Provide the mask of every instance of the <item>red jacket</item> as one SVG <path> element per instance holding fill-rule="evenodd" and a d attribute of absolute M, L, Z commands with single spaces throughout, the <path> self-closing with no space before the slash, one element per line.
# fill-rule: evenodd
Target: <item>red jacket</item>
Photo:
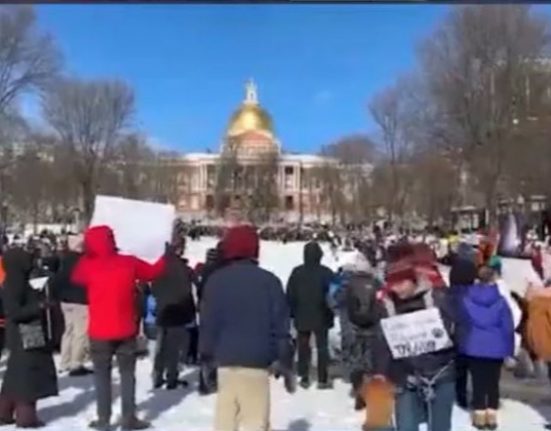
<path fill-rule="evenodd" d="M 151 265 L 133 256 L 122 255 L 117 253 L 113 232 L 107 225 L 89 228 L 84 237 L 85 254 L 78 263 L 72 275 L 72 282 L 84 286 L 87 290 L 89 306 L 89 316 L 88 333 L 90 338 L 100 340 L 118 340 L 132 337 L 137 335 L 139 322 L 138 311 L 137 282 L 149 282 L 160 276 L 164 269 L 164 259 L 162 258 L 155 264 Z"/>

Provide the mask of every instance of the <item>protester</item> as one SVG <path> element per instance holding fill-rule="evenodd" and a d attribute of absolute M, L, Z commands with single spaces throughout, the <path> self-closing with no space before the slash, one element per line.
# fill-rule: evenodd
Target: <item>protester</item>
<path fill-rule="evenodd" d="M 220 241 L 215 248 L 212 248 L 207 251 L 205 263 L 196 269 L 196 280 L 197 294 L 199 305 L 203 304 L 205 287 L 209 279 L 223 264 L 223 258 L 221 249 L 222 245 Z M 216 392 L 217 388 L 217 375 L 216 368 L 211 359 L 203 357 L 198 359 L 200 363 L 199 384 L 199 393 L 206 396 Z M 201 328 L 199 326 L 198 336 L 200 336 Z"/>
<path fill-rule="evenodd" d="M 491 268 L 483 267 L 479 273 L 480 283 L 469 287 L 463 300 L 458 319 L 458 340 L 460 353 L 467 357 L 469 371 L 472 377 L 473 391 L 473 412 L 472 421 L 474 428 L 497 430 L 497 411 L 499 404 L 499 383 L 501 370 L 504 359 L 513 355 L 514 347 L 514 326 L 512 314 L 506 301 L 500 293 L 497 287 L 495 273 Z"/>
<path fill-rule="evenodd" d="M 187 264 L 187 260 L 182 258 L 185 248 L 185 242 L 181 242 L 170 250 L 165 256 L 165 268 L 162 274 L 152 284 L 152 292 L 156 302 L 156 323 L 157 327 L 156 340 L 157 344 L 154 362 L 154 387 L 159 388 L 166 384 L 166 389 L 173 390 L 178 386 L 179 361 L 186 356 L 190 340 L 187 325 L 195 321 L 196 309 L 192 290 L 193 272 Z"/>
<path fill-rule="evenodd" d="M 116 355 L 121 378 L 122 426 L 123 430 L 136 430 L 150 427 L 146 421 L 139 420 L 136 416 L 135 389 L 136 384 L 135 375 L 137 343 L 136 339 L 139 329 L 137 281 L 152 281 L 164 271 L 165 261 L 161 258 L 156 264 L 151 265 L 133 256 L 119 255 L 116 246 L 113 231 L 107 226 L 96 226 L 87 230 L 84 237 L 85 254 L 79 261 L 73 273 L 72 281 L 86 288 L 89 304 L 89 321 L 88 332 L 90 339 L 92 362 L 93 360 L 98 418 L 91 423 L 91 427 L 100 430 L 109 429 L 112 411 L 112 400 L 111 373 L 113 357 Z"/>
<path fill-rule="evenodd" d="M 7 323 L 7 346 L 10 352 L 0 395 L 0 425 L 16 424 L 19 428 L 39 428 L 45 424 L 38 419 L 36 402 L 41 399 L 58 395 L 58 390 L 56 372 L 51 349 L 46 336 L 46 328 L 44 324 L 44 313 L 49 304 L 41 299 L 38 292 L 32 289 L 28 282 L 32 266 L 32 256 L 18 247 L 4 253 L 3 264 L 7 275 L 2 292 Z"/>
<path fill-rule="evenodd" d="M 287 297 L 294 325 L 298 333 L 298 372 L 301 379 L 300 383 L 303 388 L 308 388 L 310 384 L 310 373 L 311 351 L 310 343 L 312 334 L 315 336 L 318 359 L 317 363 L 318 375 L 318 389 L 329 389 L 333 387 L 329 379 L 328 369 L 329 363 L 328 333 L 333 324 L 334 316 L 327 303 L 326 299 L 333 276 L 333 272 L 321 264 L 323 253 L 320 245 L 316 242 L 308 242 L 304 248 L 304 263 L 293 270 L 287 283 Z"/>
<path fill-rule="evenodd" d="M 374 365 L 375 378 L 386 378 L 395 386 L 396 393 L 395 400 L 396 430 L 401 431 L 417 430 L 420 423 L 426 419 L 428 423 L 428 431 L 451 431 L 451 419 L 455 395 L 454 383 L 455 371 L 454 359 L 455 353 L 451 342 L 445 343 L 441 346 L 418 354 L 414 352 L 407 353 L 402 357 L 393 357 L 381 324 L 379 325 L 375 344 Z M 404 314 L 414 313 L 435 308 L 439 311 L 439 323 L 443 330 L 434 335 L 445 341 L 453 338 L 453 311 L 447 289 L 433 288 L 426 278 L 419 279 L 412 261 L 403 251 L 388 253 L 401 258 L 388 264 L 386 281 L 387 285 L 378 310 L 382 318 L 390 318 Z"/>
<path fill-rule="evenodd" d="M 450 286 L 450 293 L 454 309 L 459 309 L 462 305 L 464 298 L 467 294 L 469 287 L 474 284 L 478 276 L 475 256 L 470 254 L 461 253 L 461 247 L 459 247 L 458 254 L 453 261 L 449 276 Z M 470 404 L 467 392 L 468 378 L 468 358 L 460 352 L 457 352 L 456 363 L 456 379 L 455 383 L 456 395 L 456 401 L 459 406 L 464 409 L 468 409 Z"/>
<path fill-rule="evenodd" d="M 73 235 L 68 237 L 68 251 L 63 254 L 59 271 L 51 278 L 51 287 L 53 298 L 61 302 L 61 307 L 64 319 L 64 331 L 61 343 L 61 358 L 60 367 L 61 371 L 68 371 L 70 376 L 81 376 L 93 373 L 85 365 L 89 349 L 87 330 L 88 320 L 88 302 L 86 292 L 82 286 L 75 285 L 71 280 L 71 275 L 81 256 L 82 250 L 82 236 Z"/>
<path fill-rule="evenodd" d="M 373 274 L 373 268 L 365 256 L 358 251 L 355 258 L 343 265 L 343 270 L 348 276 L 346 280 L 346 300 L 348 316 L 352 325 L 352 334 L 348 338 L 351 342 L 347 347 L 345 354 L 347 358 L 348 366 L 346 371 L 351 381 L 357 409 L 363 407 L 359 394 L 364 378 L 373 374 L 374 361 L 373 354 L 376 332 L 376 326 L 378 321 L 377 302 L 376 297 L 380 284 Z"/>
<path fill-rule="evenodd" d="M 236 226 L 229 229 L 222 243 L 222 252 L 225 265 L 210 276 L 205 289 L 205 295 L 201 310 L 200 352 L 203 357 L 212 358 L 218 365 L 218 395 L 214 430 L 220 431 L 234 431 L 238 429 L 264 431 L 270 430 L 270 394 L 269 369 L 273 363 L 282 358 L 281 354 L 289 340 L 289 313 L 281 283 L 275 275 L 258 267 L 259 237 L 252 226 Z"/>

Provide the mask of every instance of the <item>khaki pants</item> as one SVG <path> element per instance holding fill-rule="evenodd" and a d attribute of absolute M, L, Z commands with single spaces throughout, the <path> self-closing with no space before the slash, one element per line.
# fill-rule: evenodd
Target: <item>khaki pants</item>
<path fill-rule="evenodd" d="M 218 393 L 216 409 L 215 431 L 269 431 L 270 425 L 270 390 L 269 373 L 265 370 L 235 367 L 218 369 Z"/>
<path fill-rule="evenodd" d="M 62 338 L 61 347 L 61 361 L 60 368 L 63 370 L 74 370 L 80 367 L 83 367 L 87 359 L 89 350 L 89 340 L 87 335 L 88 317 L 88 306 L 79 304 L 61 303 L 62 312 L 64 317 L 65 325 L 65 330 Z"/>

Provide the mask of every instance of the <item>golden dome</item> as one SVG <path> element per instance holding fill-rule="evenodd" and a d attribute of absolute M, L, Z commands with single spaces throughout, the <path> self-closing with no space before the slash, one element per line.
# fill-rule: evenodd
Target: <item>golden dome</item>
<path fill-rule="evenodd" d="M 234 113 L 231 117 L 227 131 L 227 136 L 234 136 L 239 135 L 245 132 L 254 131 L 273 136 L 273 125 L 271 117 L 258 103 L 256 88 L 255 84 L 250 80 L 246 86 L 246 97 L 243 103 Z"/>

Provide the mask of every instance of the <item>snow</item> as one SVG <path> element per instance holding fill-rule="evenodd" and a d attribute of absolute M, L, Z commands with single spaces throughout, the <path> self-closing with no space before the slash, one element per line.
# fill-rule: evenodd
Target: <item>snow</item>
<path fill-rule="evenodd" d="M 340 381 L 336 381 L 334 390 L 328 391 L 307 390 L 299 389 L 295 395 L 286 394 L 282 382 L 273 380 L 272 385 L 272 429 L 295 431 L 335 431 L 360 430 L 364 414 L 353 411 L 353 402 L 349 395 L 349 387 Z M 212 431 L 216 396 L 200 397 L 194 387 L 197 379 L 196 370 L 187 370 L 187 377 L 192 383 L 193 388 L 174 391 L 151 391 L 151 363 L 148 358 L 138 361 L 137 372 L 137 402 L 140 415 L 152 421 L 155 429 L 166 431 Z M 94 418 L 95 402 L 92 377 L 71 379 L 60 377 L 60 396 L 42 401 L 39 406 L 39 414 L 48 424 L 45 430 L 58 431 L 87 429 L 87 424 Z M 540 431 L 547 418 L 551 418 L 551 408 L 534 407 L 520 401 L 505 399 L 499 414 L 501 431 Z M 283 244 L 264 241 L 261 245 L 261 265 L 277 273 L 284 285 L 293 267 L 302 261 L 302 243 Z M 216 240 L 207 238 L 196 242 L 189 241 L 187 253 L 192 264 L 203 261 L 208 248 L 215 246 Z M 468 413 L 455 408 L 453 415 L 453 430 L 462 431 L 472 430 Z M 326 247 L 324 262 L 333 269 L 339 264 Z M 114 401 L 115 419 L 120 413 L 118 391 L 116 386 Z M 118 385 L 118 375 L 114 371 L 115 381 Z M 14 428 L 4 427 L 9 431 Z"/>

